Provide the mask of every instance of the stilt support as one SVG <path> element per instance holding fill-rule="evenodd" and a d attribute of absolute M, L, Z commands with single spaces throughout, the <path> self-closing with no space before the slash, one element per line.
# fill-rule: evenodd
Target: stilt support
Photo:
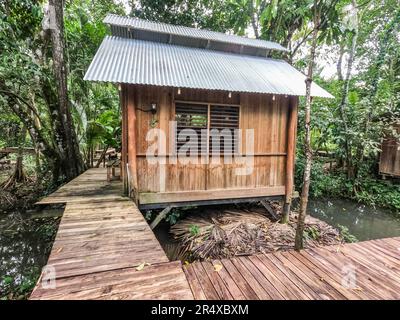
<path fill-rule="evenodd" d="M 279 220 L 278 216 L 276 214 L 272 208 L 269 204 L 269 203 L 264 199 L 260 201 L 261 203 L 262 204 L 269 214 L 275 221 Z"/>
<path fill-rule="evenodd" d="M 173 206 L 169 206 L 165 208 L 164 208 L 157 216 L 150 225 L 150 227 L 152 230 L 160 223 L 162 219 L 166 217 L 167 214 L 171 211 L 172 207 Z"/>
<path fill-rule="evenodd" d="M 291 208 L 291 203 L 289 202 L 285 202 L 283 207 L 281 221 L 279 222 L 284 223 L 288 223 L 289 219 L 290 212 Z"/>

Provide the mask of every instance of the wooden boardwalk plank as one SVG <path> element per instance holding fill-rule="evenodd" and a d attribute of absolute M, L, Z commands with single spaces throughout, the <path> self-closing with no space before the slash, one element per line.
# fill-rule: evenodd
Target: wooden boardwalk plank
<path fill-rule="evenodd" d="M 262 263 L 269 271 L 271 273 L 285 286 L 287 290 L 289 290 L 290 294 L 285 295 L 286 299 L 294 299 L 309 300 L 313 298 L 310 295 L 306 293 L 295 285 L 293 283 L 287 276 L 288 275 L 284 273 L 278 268 L 265 256 L 261 254 L 256 256 Z M 281 289 L 281 293 L 285 292 Z M 292 297 L 292 293 L 294 296 L 296 297 Z"/>
<path fill-rule="evenodd" d="M 196 276 L 204 293 L 205 293 L 206 299 L 211 300 L 216 300 L 220 299 L 219 295 L 218 294 L 206 273 L 205 272 L 201 264 L 201 262 L 196 262 L 191 265 Z"/>
<path fill-rule="evenodd" d="M 192 265 L 191 265 L 184 267 L 184 271 L 190 287 L 195 300 L 206 300 L 207 298 L 196 275 Z"/>
<path fill-rule="evenodd" d="M 239 293 L 240 298 L 253 299 L 349 299 L 353 300 L 384 299 L 400 299 L 400 257 L 397 251 L 400 238 L 392 238 L 357 243 L 307 249 L 300 252 L 290 251 L 239 257 L 230 259 L 214 260 L 212 264 L 208 262 L 202 262 L 204 272 L 208 274 L 213 285 L 202 285 L 204 275 L 199 276 L 200 269 L 197 273 L 198 277 L 197 293 L 195 296 L 201 296 L 214 299 L 217 294 L 219 300 L 224 297 L 221 288 L 215 285 L 216 281 L 220 284 L 221 278 L 226 288 L 234 298 Z M 355 283 L 353 287 L 346 282 L 348 267 L 354 267 Z M 223 266 L 218 275 L 220 279 L 216 280 L 213 265 L 218 264 Z M 213 291 L 211 295 L 206 291 L 211 289 Z M 188 276 L 189 284 L 192 280 Z M 184 269 L 190 268 L 184 265 Z"/>
<path fill-rule="evenodd" d="M 246 298 L 244 294 L 242 292 L 239 287 L 236 283 L 230 276 L 226 268 L 222 264 L 220 260 L 213 260 L 213 262 L 212 262 L 214 266 L 221 266 L 221 268 L 218 272 L 219 275 L 222 280 L 225 284 L 226 286 L 229 290 L 231 294 L 233 299 L 238 300 L 245 300 Z"/>
<path fill-rule="evenodd" d="M 270 294 L 264 289 L 259 280 L 259 279 L 255 278 L 243 263 L 243 261 L 237 258 L 234 258 L 230 260 L 232 263 L 243 277 L 245 280 L 254 291 L 257 295 L 260 300 L 271 300 L 272 298 Z"/>
<path fill-rule="evenodd" d="M 342 295 L 344 299 L 358 300 L 362 298 L 356 294 L 349 289 L 343 287 L 341 283 L 341 278 L 332 277 L 332 274 L 321 265 L 314 260 L 309 260 L 303 255 L 301 253 L 289 251 L 288 253 L 295 259 L 299 260 L 303 265 L 307 267 L 319 277 L 320 281 L 324 281 L 330 286 Z"/>
<path fill-rule="evenodd" d="M 288 259 L 287 256 L 280 252 L 277 251 L 276 258 L 280 260 L 286 268 L 291 270 L 304 284 L 304 285 L 310 289 L 313 293 L 318 295 L 318 299 L 328 300 L 338 298 L 327 288 L 326 284 L 317 277 L 310 272 L 309 272 L 308 268 L 304 267 L 298 267 L 296 263 L 297 259 Z"/>
<path fill-rule="evenodd" d="M 217 271 L 215 271 L 214 265 L 210 262 L 202 262 L 201 264 L 205 272 L 208 276 L 215 289 L 219 296 L 221 300 L 233 300 L 233 297 L 229 290 Z"/>
<path fill-rule="evenodd" d="M 79 276 L 60 279 L 56 280 L 57 288 L 53 290 L 40 288 L 36 290 L 35 295 L 30 299 L 52 299 L 56 300 L 81 299 L 180 299 L 192 299 L 193 297 L 179 262 L 172 262 L 146 267 L 140 271 L 133 268 L 115 270 Z"/>
<path fill-rule="evenodd" d="M 226 259 L 222 260 L 219 260 L 224 269 L 227 270 L 227 275 L 229 274 L 234 282 L 235 282 L 245 297 L 250 300 L 257 300 L 259 299 L 256 293 L 246 280 L 245 280 L 243 276 L 235 267 L 230 260 Z"/>
<path fill-rule="evenodd" d="M 121 183 L 107 183 L 105 169 L 90 169 L 39 203 L 67 203 L 65 208 L 47 265 L 54 268 L 56 289 L 43 289 L 40 279 L 32 294 L 30 299 L 192 299 L 193 295 L 179 262 L 170 263 L 157 239 L 139 210 L 131 200 L 120 195 L 122 188 Z M 139 271 L 135 268 L 144 263 L 152 264 Z"/>
<path fill-rule="evenodd" d="M 346 257 L 342 253 L 338 252 L 333 254 L 327 250 L 320 251 L 312 249 L 309 249 L 316 257 L 317 255 L 319 260 L 323 259 L 327 261 L 332 265 L 337 266 L 337 273 L 343 277 L 350 273 L 349 270 L 354 270 L 355 280 L 355 286 L 366 293 L 367 293 L 370 299 L 377 299 L 381 296 L 377 290 L 378 282 L 377 284 L 377 279 L 371 278 L 356 266 L 352 260 Z"/>
<path fill-rule="evenodd" d="M 266 258 L 268 258 L 275 267 L 279 268 L 282 273 L 292 282 L 294 286 L 298 287 L 304 294 L 308 295 L 313 299 L 317 299 L 317 300 L 321 299 L 321 298 L 318 293 L 312 290 L 305 284 L 301 278 L 301 276 L 296 274 L 294 271 L 289 268 L 286 267 L 284 263 L 275 256 L 275 254 L 268 255 L 266 254 Z"/>
<path fill-rule="evenodd" d="M 349 245 L 349 246 L 341 248 L 341 253 L 343 254 L 352 261 L 353 261 L 355 269 L 358 274 L 362 274 L 366 276 L 369 280 L 375 284 L 377 290 L 381 290 L 381 288 L 388 294 L 390 294 L 392 298 L 396 298 L 400 295 L 399 286 L 394 284 L 399 282 L 399 277 L 389 268 L 385 269 L 390 272 L 382 272 L 381 265 L 374 263 L 371 264 L 372 257 L 359 252 L 356 245 Z M 327 248 L 328 251 L 331 248 Z"/>
<path fill-rule="evenodd" d="M 271 281 L 260 272 L 249 257 L 240 257 L 238 258 L 249 271 L 268 294 L 273 300 L 284 300 L 284 296 L 274 287 Z"/>

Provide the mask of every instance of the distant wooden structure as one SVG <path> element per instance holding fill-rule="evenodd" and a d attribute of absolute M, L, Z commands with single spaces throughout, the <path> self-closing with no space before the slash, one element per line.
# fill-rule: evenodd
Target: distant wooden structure
<path fill-rule="evenodd" d="M 152 22 L 134 18 L 110 15 L 103 21 L 111 26 L 112 36 L 104 39 L 85 76 L 85 80 L 111 82 L 119 85 L 122 114 L 122 175 L 126 191 L 141 208 L 164 208 L 170 206 L 182 206 L 275 198 L 284 199 L 288 209 L 292 198 L 294 186 L 293 179 L 299 95 L 305 95 L 305 76 L 284 61 L 266 58 L 270 51 L 287 51 L 281 45 L 272 42 L 235 36 L 216 32 Z M 179 152 L 191 144 L 199 148 L 189 162 L 175 161 Z M 154 154 L 149 156 L 148 151 L 161 137 L 151 138 L 152 129 L 161 129 L 165 138 L 164 142 L 156 147 Z M 333 97 L 313 82 L 312 96 Z M 229 132 L 229 137 L 216 137 L 220 150 L 213 149 L 214 132 Z M 229 161 L 234 156 L 252 159 L 252 163 Z M 248 174 L 237 174 L 238 169 L 248 170 Z M 252 130 L 254 139 L 248 138 L 246 133 Z"/>
<path fill-rule="evenodd" d="M 382 145 L 382 151 L 380 154 L 379 168 L 379 172 L 383 177 L 388 176 L 393 177 L 400 178 L 400 140 L 392 136 L 389 135 L 384 138 Z M 393 126 L 399 135 L 400 133 L 400 123 L 398 123 Z"/>
<path fill-rule="evenodd" d="M 116 159 L 114 160 L 109 160 L 106 165 L 107 171 L 107 181 L 110 181 L 114 179 L 118 179 L 121 180 L 121 174 L 122 170 L 121 163 L 120 159 Z M 119 174 L 117 177 L 116 172 L 116 168 L 120 169 L 119 170 Z"/>
<path fill-rule="evenodd" d="M 22 152 L 22 153 L 35 154 L 35 149 L 33 148 L 25 147 L 21 148 L 17 147 L 7 147 L 3 148 L 0 148 L 0 159 L 2 159 L 4 157 L 9 155 L 10 154 L 15 153 Z"/>

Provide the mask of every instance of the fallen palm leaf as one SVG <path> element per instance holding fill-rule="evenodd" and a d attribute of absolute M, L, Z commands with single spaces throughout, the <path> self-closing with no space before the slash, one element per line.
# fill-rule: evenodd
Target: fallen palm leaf
<path fill-rule="evenodd" d="M 267 253 L 276 251 L 293 249 L 297 223 L 296 215 L 292 214 L 288 224 L 283 224 L 270 220 L 265 214 L 265 208 L 254 206 L 242 210 L 229 208 L 228 206 L 216 209 L 196 209 L 184 219 L 172 226 L 170 231 L 174 237 L 181 245 L 182 249 L 191 260 L 198 260 L 228 258 L 234 256 L 252 254 L 262 252 Z M 323 245 L 332 245 L 340 243 L 341 239 L 338 231 L 324 222 L 308 216 L 306 222 L 306 229 L 310 231 L 310 236 L 304 240 L 308 248 Z M 281 209 L 278 204 L 271 204 L 279 214 Z M 191 232 L 196 225 L 196 233 Z"/>

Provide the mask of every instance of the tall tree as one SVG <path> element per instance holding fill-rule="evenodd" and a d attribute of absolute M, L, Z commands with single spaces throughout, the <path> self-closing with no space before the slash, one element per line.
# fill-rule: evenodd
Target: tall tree
<path fill-rule="evenodd" d="M 305 115 L 305 120 L 304 129 L 305 133 L 304 140 L 305 166 L 303 176 L 303 183 L 300 202 L 300 209 L 298 217 L 298 222 L 295 240 L 295 249 L 299 250 L 303 248 L 303 237 L 305 220 L 308 201 L 310 183 L 312 159 L 311 134 L 311 105 L 312 101 L 311 92 L 311 88 L 315 58 L 318 34 L 320 22 L 320 11 L 318 8 L 318 1 L 314 0 L 314 4 L 313 11 L 314 11 L 313 26 L 312 40 L 308 65 L 308 69 L 306 81 L 306 92 Z"/>
<path fill-rule="evenodd" d="M 357 41 L 358 39 L 358 20 L 359 22 L 357 4 L 356 0 L 352 0 L 352 3 L 344 8 L 345 13 L 344 22 L 345 33 L 343 33 L 343 39 L 340 45 L 340 52 L 337 66 L 338 78 L 342 85 L 341 98 L 339 106 L 339 111 L 342 122 L 346 157 L 347 177 L 352 178 L 354 177 L 352 152 L 350 131 L 349 126 L 347 113 L 348 103 L 348 99 L 350 84 L 352 70 L 355 57 Z M 342 69 L 342 64 L 343 56 L 345 52 L 346 40 L 348 34 L 350 34 L 350 47 L 348 51 L 347 69 L 346 70 L 345 76 L 343 76 Z"/>
<path fill-rule="evenodd" d="M 64 23 L 63 17 L 64 5 L 64 1 L 58 0 L 50 0 L 49 5 L 50 25 L 52 45 L 53 69 L 57 87 L 58 99 L 58 104 L 53 114 L 55 120 L 53 123 L 56 141 L 61 160 L 60 164 L 63 172 L 68 180 L 72 179 L 81 173 L 84 169 L 84 164 L 80 153 L 69 104 L 67 82 L 67 70 L 65 58 Z"/>
<path fill-rule="evenodd" d="M 337 3 L 337 0 L 332 0 L 326 4 L 323 0 L 322 1 L 314 0 L 312 9 L 313 11 L 313 25 L 310 52 L 306 82 L 305 122 L 304 125 L 304 142 L 305 166 L 303 174 L 303 182 L 300 200 L 300 209 L 299 213 L 295 239 L 295 249 L 299 250 L 304 247 L 303 238 L 305 223 L 305 219 L 307 212 L 311 176 L 312 158 L 313 153 L 311 143 L 311 106 L 312 102 L 311 91 L 311 87 L 313 79 L 313 74 L 319 33 L 321 29 L 325 28 L 329 21 L 332 17 L 336 18 L 336 14 L 332 14 Z"/>

